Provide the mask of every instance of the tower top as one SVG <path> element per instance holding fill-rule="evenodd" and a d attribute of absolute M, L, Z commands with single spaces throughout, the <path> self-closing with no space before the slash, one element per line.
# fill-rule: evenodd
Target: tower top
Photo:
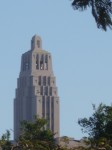
<path fill-rule="evenodd" d="M 31 43 L 31 50 L 38 49 L 42 49 L 42 41 L 40 36 L 36 35 L 35 34 L 32 38 Z"/>

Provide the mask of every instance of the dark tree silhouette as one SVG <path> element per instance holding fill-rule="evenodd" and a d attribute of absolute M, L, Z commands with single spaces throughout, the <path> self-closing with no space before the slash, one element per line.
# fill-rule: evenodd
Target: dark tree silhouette
<path fill-rule="evenodd" d="M 112 1 L 110 0 L 73 0 L 72 5 L 75 11 L 76 10 L 82 10 L 82 11 L 86 9 L 88 8 L 86 7 L 91 7 L 91 11 L 94 18 L 97 24 L 97 27 L 102 29 L 106 31 L 108 26 L 110 28 L 112 29 L 112 21 L 111 17 L 112 13 Z"/>

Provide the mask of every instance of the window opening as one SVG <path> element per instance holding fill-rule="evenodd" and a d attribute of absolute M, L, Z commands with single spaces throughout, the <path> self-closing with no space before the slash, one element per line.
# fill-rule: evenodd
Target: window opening
<path fill-rule="evenodd" d="M 43 70 L 43 61 L 40 61 L 40 69 Z"/>
<path fill-rule="evenodd" d="M 41 85 L 41 76 L 39 76 L 38 80 L 38 84 Z"/>
<path fill-rule="evenodd" d="M 43 87 L 41 87 L 41 95 L 43 95 Z"/>
<path fill-rule="evenodd" d="M 46 76 L 44 76 L 43 79 L 43 85 L 46 85 Z"/>
<path fill-rule="evenodd" d="M 40 69 L 43 70 L 44 68 L 43 59 L 43 55 L 41 56 L 40 65 Z"/>
<path fill-rule="evenodd" d="M 39 69 L 39 62 L 38 64 L 39 60 L 38 56 L 37 54 L 36 61 L 36 69 Z"/>
<path fill-rule="evenodd" d="M 48 85 L 50 85 L 50 77 L 48 77 Z"/>
<path fill-rule="evenodd" d="M 50 97 L 47 97 L 46 100 L 46 113 L 48 116 L 49 118 L 50 110 Z"/>
<path fill-rule="evenodd" d="M 44 87 L 44 95 L 48 95 L 48 87 Z"/>
<path fill-rule="evenodd" d="M 49 95 L 53 96 L 52 95 L 52 87 L 50 87 Z"/>
<path fill-rule="evenodd" d="M 46 55 L 45 58 L 45 62 L 44 67 L 45 65 L 45 70 L 48 70 L 48 55 Z"/>
<path fill-rule="evenodd" d="M 44 86 L 44 96 L 45 94 L 46 96 L 46 91 L 45 90 L 46 90 Z"/>

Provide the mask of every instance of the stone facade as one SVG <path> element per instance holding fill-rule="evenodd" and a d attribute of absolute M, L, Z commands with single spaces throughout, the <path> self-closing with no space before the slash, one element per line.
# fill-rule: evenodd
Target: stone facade
<path fill-rule="evenodd" d="M 45 128 L 49 129 L 55 133 L 56 133 L 55 138 L 59 137 L 60 132 L 59 123 L 59 116 L 60 118 L 59 111 L 59 107 L 60 103 L 58 95 L 58 93 L 56 85 L 56 81 L 55 77 L 53 73 L 52 64 L 52 58 L 50 53 L 42 49 L 42 41 L 40 37 L 36 35 L 32 38 L 31 43 L 31 50 L 28 51 L 22 55 L 21 60 L 21 66 L 19 78 L 17 80 L 17 84 L 16 95 L 14 101 L 14 139 L 17 139 L 20 134 L 20 123 L 22 120 L 33 121 L 34 121 L 34 116 L 36 116 L 40 118 L 44 118 L 48 120 L 48 124 Z"/>

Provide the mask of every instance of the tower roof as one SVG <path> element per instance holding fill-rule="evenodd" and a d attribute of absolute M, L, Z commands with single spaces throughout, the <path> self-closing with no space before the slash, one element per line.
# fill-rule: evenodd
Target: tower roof
<path fill-rule="evenodd" d="M 32 38 L 32 39 L 35 38 L 41 39 L 41 37 L 39 35 L 35 34 Z"/>
<path fill-rule="evenodd" d="M 31 50 L 38 49 L 42 49 L 42 41 L 40 36 L 36 35 L 35 34 L 32 38 L 31 43 Z"/>

